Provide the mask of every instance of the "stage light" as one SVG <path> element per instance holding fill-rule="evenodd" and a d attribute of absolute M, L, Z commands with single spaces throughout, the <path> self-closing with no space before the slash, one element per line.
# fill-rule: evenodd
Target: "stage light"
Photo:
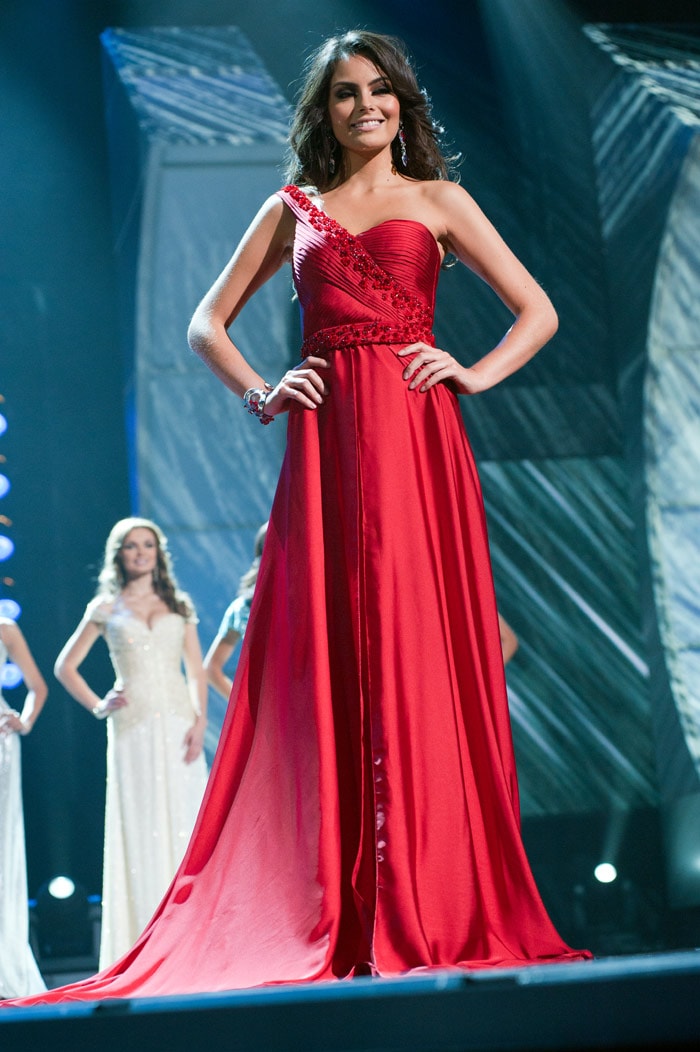
<path fill-rule="evenodd" d="M 58 875 L 43 883 L 36 897 L 36 906 L 34 911 L 36 919 L 36 936 L 41 963 L 51 960 L 89 957 L 93 954 L 94 944 L 89 900 L 85 889 L 66 875 Z"/>
<path fill-rule="evenodd" d="M 15 621 L 21 616 L 21 606 L 13 599 L 4 598 L 0 600 L 0 617 L 3 617 Z"/>
<path fill-rule="evenodd" d="M 13 541 L 8 537 L 6 535 L 0 534 L 0 561 L 3 561 L 11 557 L 14 552 L 15 547 Z"/>
<path fill-rule="evenodd" d="M 7 429 L 7 421 L 4 415 L 0 412 L 0 435 L 4 434 Z"/>
<path fill-rule="evenodd" d="M 0 671 L 0 687 L 9 689 L 18 686 L 22 681 L 22 673 L 18 666 L 12 662 L 6 662 Z"/>
<path fill-rule="evenodd" d="M 10 488 L 10 482 L 6 475 L 0 473 L 0 498 L 5 496 L 9 492 Z"/>
<path fill-rule="evenodd" d="M 57 899 L 66 899 L 73 895 L 76 889 L 75 884 L 71 878 L 64 876 L 57 876 L 48 883 L 48 891 L 50 895 Z"/>
<path fill-rule="evenodd" d="M 617 869 L 611 862 L 604 862 L 597 865 L 594 870 L 594 875 L 597 881 L 603 884 L 609 884 L 616 880 L 617 876 Z"/>

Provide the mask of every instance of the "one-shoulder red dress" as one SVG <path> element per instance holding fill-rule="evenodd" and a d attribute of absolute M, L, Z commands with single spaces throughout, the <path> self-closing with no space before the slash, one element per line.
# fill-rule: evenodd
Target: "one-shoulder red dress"
<path fill-rule="evenodd" d="M 200 816 L 185 858 L 156 915 L 132 951 L 102 975 L 32 1000 L 41 1001 L 173 994 L 368 974 L 392 976 L 427 968 L 511 966 L 589 957 L 563 943 L 545 911 L 529 868 L 520 835 L 517 783 L 484 510 L 478 477 L 455 394 L 441 383 L 425 394 L 408 388 L 398 350 L 419 339 L 431 342 L 434 298 L 442 256 L 431 232 L 417 220 L 390 220 L 353 237 L 295 186 L 279 192 L 297 219 L 293 272 L 305 324 L 303 352 L 328 359 L 330 395 L 318 410 L 290 410 L 287 446 L 232 697 Z"/>

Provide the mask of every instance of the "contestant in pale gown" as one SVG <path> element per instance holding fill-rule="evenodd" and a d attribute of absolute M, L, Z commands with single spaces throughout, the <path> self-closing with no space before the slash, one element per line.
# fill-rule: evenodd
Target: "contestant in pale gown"
<path fill-rule="evenodd" d="M 227 608 L 222 618 L 218 631 L 205 656 L 204 665 L 209 682 L 215 690 L 228 700 L 233 686 L 232 681 L 226 673 L 225 667 L 232 656 L 247 627 L 256 582 L 268 524 L 266 521 L 257 531 L 254 543 L 254 555 L 251 565 L 241 578 L 236 596 Z"/>
<path fill-rule="evenodd" d="M 207 772 L 202 746 L 206 720 L 206 683 L 192 602 L 176 589 L 165 537 L 155 524 L 139 517 L 118 521 L 108 539 L 98 595 L 90 602 L 77 629 L 57 659 L 56 675 L 69 692 L 98 718 L 107 718 L 107 768 L 100 966 L 105 968 L 128 950 L 149 921 L 183 857 L 206 786 Z M 98 636 L 105 637 L 116 678 L 114 689 L 100 699 L 77 671 Z"/>
<path fill-rule="evenodd" d="M 499 629 L 482 496 L 457 397 L 478 395 L 522 367 L 554 333 L 558 318 L 547 296 L 502 240 L 467 191 L 448 179 L 425 99 L 399 45 L 387 38 L 359 31 L 325 43 L 311 61 L 292 125 L 292 183 L 265 201 L 226 269 L 198 307 L 188 333 L 194 349 L 258 420 L 272 427 L 286 413 L 287 446 L 229 706 L 203 806 L 186 857 L 156 916 L 127 958 L 113 970 L 53 995 L 52 1000 L 181 993 L 450 968 L 471 969 L 584 959 L 591 954 L 570 948 L 554 929 L 535 886 L 520 835 L 518 793 Z M 497 346 L 467 367 L 435 344 L 432 328 L 436 283 L 447 251 L 477 272 L 512 310 L 514 323 Z M 227 335 L 248 298 L 285 263 L 290 263 L 303 315 L 302 361 L 279 380 L 262 377 Z"/>
<path fill-rule="evenodd" d="M 47 688 L 18 625 L 6 618 L 0 618 L 0 670 L 9 658 L 20 670 L 27 690 L 21 712 L 12 709 L 0 692 L 0 998 L 18 997 L 38 993 L 46 989 L 29 943 L 29 914 L 21 776 L 21 749 L 20 738 L 30 733 L 47 697 Z"/>

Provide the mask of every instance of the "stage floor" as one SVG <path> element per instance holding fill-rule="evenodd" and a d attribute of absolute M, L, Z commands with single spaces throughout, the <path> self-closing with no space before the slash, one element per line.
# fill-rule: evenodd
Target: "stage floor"
<path fill-rule="evenodd" d="M 496 1052 L 502 1050 L 658 1049 L 700 1049 L 700 949 L 516 969 L 468 972 L 440 971 L 397 979 L 361 979 L 192 996 L 121 1000 L 21 1009 L 0 1007 L 0 1051 L 5 1052 L 55 1052 L 163 1050 L 170 1052 L 224 1049 L 228 1052 L 421 1052 Z"/>

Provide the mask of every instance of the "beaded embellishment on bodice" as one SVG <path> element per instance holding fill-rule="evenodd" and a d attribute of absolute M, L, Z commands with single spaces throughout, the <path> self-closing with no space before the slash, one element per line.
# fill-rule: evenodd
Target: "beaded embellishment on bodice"
<path fill-rule="evenodd" d="M 440 251 L 432 234 L 422 223 L 409 219 L 389 219 L 354 236 L 315 204 L 298 186 L 287 186 L 278 193 L 295 215 L 297 224 L 294 247 L 294 278 L 304 315 L 304 354 L 368 343 L 410 343 L 418 339 L 433 342 L 431 335 L 435 289 L 440 263 Z"/>
<path fill-rule="evenodd" d="M 323 211 L 298 187 L 291 185 L 283 188 L 308 215 L 308 221 L 315 229 L 323 232 L 329 245 L 336 249 L 342 262 L 358 274 L 358 285 L 363 289 L 371 288 L 380 293 L 382 300 L 391 302 L 393 306 L 400 308 L 405 323 L 430 330 L 433 318 L 430 310 L 377 264 L 371 254 L 365 249 L 360 240 L 361 235 L 352 235 L 339 223 Z M 371 229 L 375 230 L 395 222 L 414 222 L 410 220 L 388 220 Z"/>

